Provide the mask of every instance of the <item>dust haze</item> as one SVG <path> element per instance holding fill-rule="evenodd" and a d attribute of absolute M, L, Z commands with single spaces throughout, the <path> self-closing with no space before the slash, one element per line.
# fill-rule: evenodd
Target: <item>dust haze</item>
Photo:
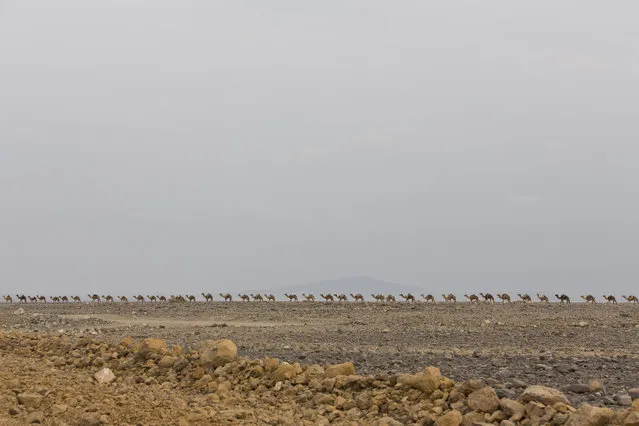
<path fill-rule="evenodd" d="M 211 291 L 275 288 L 362 275 L 430 290 L 463 291 L 628 292 L 636 288 L 639 235 L 638 158 L 639 6 L 634 2 L 563 1 L 522 4 L 470 1 L 436 4 L 413 1 L 268 2 L 146 1 L 0 1 L 0 280 L 2 292 L 49 293 Z"/>

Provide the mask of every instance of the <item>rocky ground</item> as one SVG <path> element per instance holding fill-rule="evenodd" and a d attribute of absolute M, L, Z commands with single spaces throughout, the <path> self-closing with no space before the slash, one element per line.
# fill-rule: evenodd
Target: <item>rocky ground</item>
<path fill-rule="evenodd" d="M 434 424 L 440 416 L 459 416 L 469 425 L 483 420 L 493 424 L 544 424 L 544 415 L 549 424 L 563 424 L 573 417 L 572 410 L 585 402 L 592 406 L 611 407 L 618 414 L 602 414 L 605 423 L 636 424 L 626 409 L 638 395 L 639 379 L 639 306 L 624 305 L 562 305 L 380 304 L 262 303 L 219 302 L 188 304 L 37 304 L 22 306 L 24 313 L 16 313 L 19 305 L 0 305 L 0 360 L 0 418 L 7 424 L 24 424 L 27 420 L 58 424 L 173 424 L 189 421 L 193 424 L 266 423 L 315 424 L 329 421 L 350 424 L 371 424 L 386 416 L 402 424 Z M 215 370 L 209 365 L 199 370 L 201 343 L 210 339 L 229 339 L 236 343 L 239 356 L 248 358 Z M 315 377 L 306 370 L 351 361 L 357 376 L 346 376 L 357 382 L 331 389 L 324 370 Z M 566 400 L 529 399 L 524 395 L 531 384 L 560 389 Z M 138 356 L 140 342 L 152 336 L 168 342 L 168 348 L 149 356 Z M 444 377 L 435 389 L 421 389 L 425 366 L 436 366 Z M 486 385 L 487 399 L 498 398 L 498 407 L 473 408 L 471 394 Z M 273 377 L 280 365 L 264 363 L 267 356 L 293 364 L 293 377 Z M 98 386 L 93 375 L 107 365 L 115 374 L 114 383 Z M 513 416 L 500 401 L 522 401 L 526 415 Z M 165 355 L 187 363 L 180 369 L 157 365 Z M 25 393 L 42 398 L 41 405 L 27 407 L 19 396 Z M 378 404 L 357 403 L 357 398 L 372 397 L 379 392 Z M 119 344 L 127 335 L 133 338 L 130 350 Z M 195 386 L 207 373 L 212 380 Z M 259 366 L 264 372 L 251 372 Z"/>

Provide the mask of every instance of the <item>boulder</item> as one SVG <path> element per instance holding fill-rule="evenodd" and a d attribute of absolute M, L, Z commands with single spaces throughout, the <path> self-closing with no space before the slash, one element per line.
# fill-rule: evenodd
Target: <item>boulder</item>
<path fill-rule="evenodd" d="M 200 365 L 207 367 L 212 367 L 216 368 L 227 364 L 234 361 L 237 357 L 237 346 L 231 340 L 225 339 L 220 340 L 210 340 L 203 343 L 200 349 Z"/>
<path fill-rule="evenodd" d="M 460 412 L 455 410 L 452 410 L 447 413 L 439 418 L 435 421 L 435 426 L 457 426 L 461 425 L 462 421 L 462 416 Z"/>
<path fill-rule="evenodd" d="M 355 368 L 353 362 L 349 362 L 345 363 L 333 365 L 326 368 L 325 374 L 327 378 L 334 378 L 341 375 L 346 375 L 346 376 L 355 374 Z"/>
<path fill-rule="evenodd" d="M 97 382 L 101 384 L 108 384 L 114 381 L 116 377 L 112 370 L 108 368 L 104 368 L 99 371 L 95 373 L 94 377 Z"/>
<path fill-rule="evenodd" d="M 499 408 L 500 402 L 494 389 L 490 387 L 485 387 L 471 393 L 467 398 L 467 405 L 473 410 L 481 411 L 487 413 L 491 413 L 495 411 Z"/>
<path fill-rule="evenodd" d="M 528 402 L 532 401 L 539 402 L 546 405 L 551 405 L 554 403 L 559 402 L 569 404 L 569 401 L 563 393 L 556 389 L 544 386 L 534 385 L 525 389 L 519 398 L 523 402 Z"/>
<path fill-rule="evenodd" d="M 565 424 L 567 426 L 605 426 L 611 424 L 615 416 L 613 409 L 596 407 L 585 404 L 575 412 L 572 415 Z"/>

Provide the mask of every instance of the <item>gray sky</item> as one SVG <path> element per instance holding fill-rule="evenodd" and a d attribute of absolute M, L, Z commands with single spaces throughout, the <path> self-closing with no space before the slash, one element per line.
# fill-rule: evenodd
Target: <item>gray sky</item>
<path fill-rule="evenodd" d="M 625 292 L 637 290 L 639 242 L 639 5 L 634 1 L 455 1 L 280 1 L 0 0 L 0 292 L 146 291 L 225 290 L 289 285 L 353 275 L 366 275 L 436 290 L 497 290 Z"/>

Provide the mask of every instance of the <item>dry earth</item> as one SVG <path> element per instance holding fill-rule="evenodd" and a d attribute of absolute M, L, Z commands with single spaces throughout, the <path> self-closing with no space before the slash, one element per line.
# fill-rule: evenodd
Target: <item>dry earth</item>
<path fill-rule="evenodd" d="M 528 385 L 545 385 L 561 389 L 574 407 L 586 402 L 595 406 L 608 406 L 619 411 L 631 404 L 639 386 L 639 306 L 623 305 L 495 304 L 356 304 L 221 302 L 189 304 L 35 304 L 23 305 L 24 314 L 14 314 L 19 305 L 0 305 L 0 330 L 11 337 L 0 352 L 2 393 L 0 417 L 7 424 L 23 424 L 38 409 L 24 410 L 15 396 L 25 392 L 36 393 L 66 409 L 58 417 L 69 424 L 173 424 L 190 419 L 193 424 L 264 423 L 279 424 L 287 419 L 281 406 L 261 403 L 274 395 L 207 399 L 191 386 L 176 385 L 177 379 L 147 383 L 149 366 L 137 374 L 137 381 L 125 383 L 119 364 L 115 370 L 119 387 L 97 387 L 92 377 L 101 365 L 92 363 L 74 369 L 70 362 L 41 361 L 46 352 L 37 346 L 48 335 L 75 341 L 79 338 L 93 339 L 118 354 L 118 343 L 128 335 L 138 342 L 148 337 L 162 338 L 170 345 L 180 345 L 186 354 L 196 353 L 202 342 L 209 339 L 230 339 L 237 344 L 239 356 L 254 360 L 270 357 L 302 365 L 298 369 L 314 364 L 326 365 L 352 361 L 358 374 L 375 376 L 392 389 L 399 373 L 417 373 L 427 366 L 437 366 L 443 375 L 459 383 L 478 377 L 491 387 L 499 398 L 518 399 Z M 325 404 L 310 404 L 313 415 L 287 411 L 289 418 L 314 424 L 325 420 L 367 424 L 387 413 L 401 423 L 432 424 L 436 417 L 422 417 L 405 410 L 370 413 L 360 409 L 360 418 L 327 400 Z M 14 337 L 14 332 L 39 332 L 33 337 Z M 461 414 L 472 411 L 465 405 L 459 407 Z M 41 415 L 52 417 L 51 405 Z M 215 384 L 225 382 L 213 373 Z M 491 424 L 499 424 L 502 419 L 498 417 Z M 61 354 L 49 351 L 53 358 Z M 424 407 L 423 413 L 434 414 Z"/>

